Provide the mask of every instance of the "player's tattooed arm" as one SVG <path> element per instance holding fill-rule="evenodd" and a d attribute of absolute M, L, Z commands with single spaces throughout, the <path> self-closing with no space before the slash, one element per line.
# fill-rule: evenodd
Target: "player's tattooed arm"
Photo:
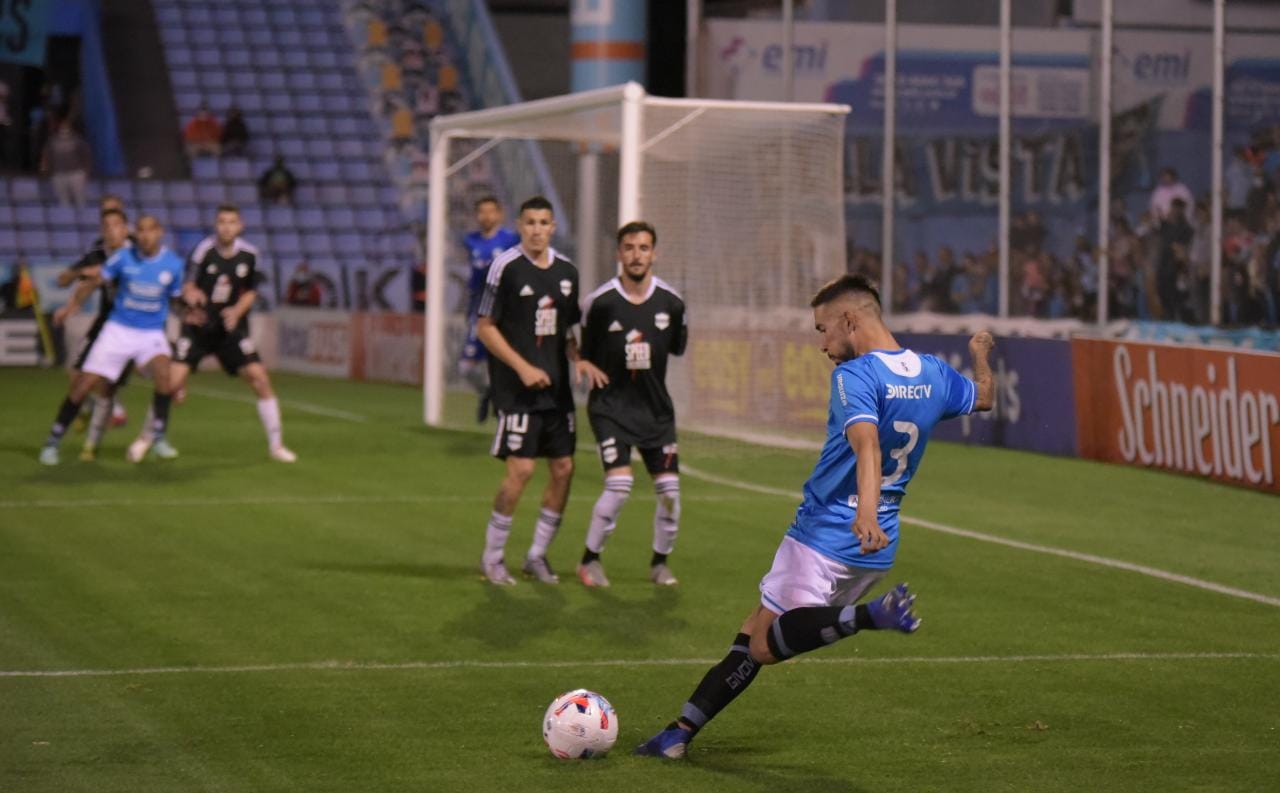
<path fill-rule="evenodd" d="M 994 339 L 991 333 L 987 331 L 980 331 L 973 336 L 969 343 L 969 349 L 972 360 L 972 367 L 977 393 L 974 405 L 974 411 L 989 411 L 995 406 L 995 382 L 989 360 L 990 353 L 994 346 Z"/>

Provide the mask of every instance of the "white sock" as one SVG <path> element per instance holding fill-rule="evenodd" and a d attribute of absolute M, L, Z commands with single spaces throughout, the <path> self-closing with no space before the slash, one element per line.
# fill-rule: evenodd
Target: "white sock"
<path fill-rule="evenodd" d="M 660 479 L 654 483 L 657 499 L 654 521 L 653 549 L 656 553 L 669 554 L 673 551 L 677 533 L 680 514 L 680 491 L 678 478 Z"/>
<path fill-rule="evenodd" d="M 85 447 L 97 448 L 100 444 L 108 423 L 112 416 L 114 400 L 111 396 L 103 397 L 94 395 L 93 406 Z"/>
<path fill-rule="evenodd" d="M 155 415 L 153 406 L 149 404 L 145 418 L 141 425 L 138 440 L 144 440 L 148 443 L 152 443 L 155 437 L 154 430 Z"/>
<path fill-rule="evenodd" d="M 282 423 L 278 400 L 274 396 L 267 399 L 261 399 L 257 401 L 257 410 L 269 443 L 269 448 L 273 450 L 282 447 Z"/>
<path fill-rule="evenodd" d="M 586 548 L 594 553 L 601 553 L 607 540 L 616 527 L 616 519 L 629 497 L 634 483 L 634 478 L 628 474 L 624 476 L 605 476 L 604 489 L 594 506 L 586 540 Z"/>
<path fill-rule="evenodd" d="M 528 558 L 538 558 L 546 555 L 549 546 L 557 534 L 563 514 L 544 508 L 540 510 L 539 517 L 535 529 L 534 538 L 528 553 Z"/>
<path fill-rule="evenodd" d="M 486 527 L 485 546 L 483 560 L 486 565 L 495 564 L 503 560 L 506 542 L 514 519 L 510 516 L 506 516 L 493 512 Z"/>

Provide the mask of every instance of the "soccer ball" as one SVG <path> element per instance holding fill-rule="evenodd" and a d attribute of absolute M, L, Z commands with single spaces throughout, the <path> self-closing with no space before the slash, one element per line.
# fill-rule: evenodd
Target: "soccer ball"
<path fill-rule="evenodd" d="M 613 707 L 603 696 L 585 689 L 576 689 L 558 697 L 549 705 L 543 720 L 543 737 L 553 754 L 561 759 L 584 759 L 602 756 L 610 750 L 616 742 L 618 730 L 618 720 Z"/>

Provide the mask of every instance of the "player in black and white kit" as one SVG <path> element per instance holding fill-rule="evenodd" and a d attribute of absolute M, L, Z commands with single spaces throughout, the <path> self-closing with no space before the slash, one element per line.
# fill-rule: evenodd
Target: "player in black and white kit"
<path fill-rule="evenodd" d="M 656 495 L 650 580 L 659 585 L 672 586 L 678 582 L 666 562 L 674 548 L 680 512 L 677 441 L 674 408 L 665 383 L 669 355 L 683 355 L 687 344 L 686 306 L 677 291 L 652 273 L 658 235 L 651 224 L 636 220 L 621 227 L 617 235 L 620 274 L 589 294 L 582 324 L 582 357 L 596 365 L 607 378 L 606 384 L 591 391 L 587 409 L 605 473 L 604 490 L 594 506 L 578 576 L 585 586 L 609 586 L 599 557 L 633 486 L 631 451 L 636 448 L 653 480 Z"/>
<path fill-rule="evenodd" d="M 518 501 L 535 468 L 535 458 L 547 457 L 550 476 L 532 543 L 523 566 L 524 573 L 548 584 L 559 581 L 547 563 L 546 552 L 560 525 L 573 474 L 573 458 L 576 442 L 574 406 L 570 383 L 569 360 L 578 361 L 577 346 L 569 332 L 580 321 L 579 284 L 577 268 L 549 245 L 555 228 L 552 205 L 540 195 L 521 204 L 517 225 L 521 243 L 497 256 L 492 263 L 478 311 L 477 335 L 489 352 L 492 399 L 499 425 L 492 449 L 494 456 L 505 461 L 505 471 L 487 527 L 481 571 L 492 584 L 515 584 L 504 563 L 505 547 Z M 594 384 L 603 375 L 589 363 L 580 362 L 577 376 L 589 376 Z"/>
<path fill-rule="evenodd" d="M 243 227 L 238 208 L 232 204 L 222 204 L 217 209 L 214 234 L 204 239 L 194 248 L 187 261 L 183 298 L 194 308 L 185 314 L 171 369 L 171 393 L 182 396 L 189 375 L 207 355 L 215 355 L 227 375 L 241 375 L 255 392 L 259 417 L 267 437 L 270 459 L 291 464 L 297 456 L 283 444 L 280 409 L 267 372 L 249 335 L 248 314 L 256 297 L 258 249 L 240 237 Z M 144 431 L 129 449 L 131 455 L 143 456 L 150 442 L 145 429 L 149 422 L 144 422 Z"/>
<path fill-rule="evenodd" d="M 78 280 L 78 284 L 67 303 L 54 312 L 53 323 L 62 326 L 67 318 L 75 314 L 95 290 L 99 292 L 98 314 L 80 345 L 80 351 L 72 366 L 73 372 L 80 372 L 112 309 L 116 285 L 114 281 L 97 279 L 103 264 L 117 251 L 132 244 L 126 217 L 117 197 L 107 196 L 102 199 L 100 218 L 100 237 L 84 255 L 59 276 L 59 284 L 66 285 Z M 116 405 L 115 394 L 126 383 L 133 368 L 131 362 L 116 381 L 103 380 L 96 389 L 86 440 L 80 455 L 82 461 L 96 460 L 97 450 Z"/>

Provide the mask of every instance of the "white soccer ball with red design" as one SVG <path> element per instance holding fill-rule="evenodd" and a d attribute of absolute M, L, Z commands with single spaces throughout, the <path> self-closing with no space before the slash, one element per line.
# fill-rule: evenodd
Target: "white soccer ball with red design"
<path fill-rule="evenodd" d="M 616 742 L 618 730 L 618 720 L 613 707 L 603 696 L 585 689 L 577 689 L 557 697 L 548 708 L 543 720 L 543 737 L 553 754 L 562 759 L 585 759 L 602 756 L 610 750 Z"/>

